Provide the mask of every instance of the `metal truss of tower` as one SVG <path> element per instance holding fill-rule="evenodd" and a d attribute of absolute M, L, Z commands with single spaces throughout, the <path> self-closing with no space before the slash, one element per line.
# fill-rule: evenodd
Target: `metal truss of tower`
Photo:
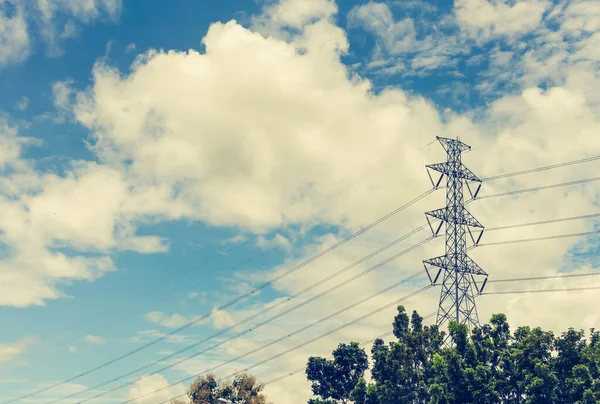
<path fill-rule="evenodd" d="M 474 292 L 481 293 L 487 281 L 487 273 L 474 262 L 467 254 L 467 233 L 475 246 L 478 244 L 485 228 L 464 206 L 464 187 L 468 190 L 471 198 L 475 199 L 481 187 L 481 180 L 462 164 L 462 151 L 471 150 L 469 146 L 457 139 L 437 137 L 447 154 L 447 161 L 443 163 L 427 165 L 427 171 L 435 189 L 438 188 L 444 176 L 446 176 L 446 207 L 425 213 L 427 220 L 434 236 L 438 235 L 444 223 L 446 228 L 445 237 L 445 255 L 423 261 L 431 283 L 435 285 L 443 272 L 443 278 L 436 323 L 441 329 L 447 322 L 452 321 L 467 325 L 470 330 L 479 325 Z M 436 182 L 432 176 L 432 171 L 441 174 Z"/>

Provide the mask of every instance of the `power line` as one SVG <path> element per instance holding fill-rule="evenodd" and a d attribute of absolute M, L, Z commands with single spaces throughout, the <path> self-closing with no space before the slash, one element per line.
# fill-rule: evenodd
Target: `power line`
<path fill-rule="evenodd" d="M 400 298 L 386 305 L 372 311 L 356 319 L 339 326 L 334 329 L 322 334 L 273 356 L 252 365 L 244 369 L 246 372 L 254 368 L 281 357 L 291 352 L 299 349 L 309 344 L 357 323 L 397 304 L 405 300 L 415 296 L 433 287 L 431 284 L 426 286 Z M 136 397 L 120 403 L 125 404 L 135 401 L 152 394 L 162 391 L 175 385 L 183 383 L 207 373 L 212 372 L 217 369 L 228 364 L 235 362 L 270 346 L 282 341 L 302 331 L 307 328 L 303 328 L 278 339 L 254 349 L 246 353 L 198 374 L 180 380 L 169 385 L 151 392 Z M 341 310 L 310 324 L 313 326 L 336 316 L 356 306 L 381 294 L 381 292 L 378 292 Z M 185 394 L 173 397 L 168 400 L 158 404 L 166 403 L 173 399 L 181 397 Z"/>
<path fill-rule="evenodd" d="M 287 378 L 296 374 L 304 371 L 306 367 L 302 367 L 295 370 L 291 372 L 286 373 L 286 374 L 269 380 L 263 383 L 263 385 L 267 385 L 276 383 Z M 376 341 L 376 340 L 384 338 L 388 336 L 393 335 L 393 331 L 389 331 L 376 337 L 363 342 L 358 345 L 361 347 L 366 346 Z M 437 312 L 433 312 L 423 317 L 423 320 L 426 320 L 432 317 L 436 316 Z"/>
<path fill-rule="evenodd" d="M 527 174 L 534 173 L 551 169 L 560 168 L 573 165 L 578 164 L 584 163 L 592 161 L 600 160 L 600 156 L 592 156 L 594 157 L 585 158 L 557 164 L 541 167 L 519 171 L 511 173 L 502 174 L 494 176 L 481 178 L 482 181 L 491 181 L 499 179 L 522 175 Z"/>
<path fill-rule="evenodd" d="M 210 317 L 216 313 L 234 305 L 243 300 L 253 295 L 298 270 L 364 233 L 429 195 L 435 190 L 430 189 L 403 205 L 333 245 L 281 274 L 255 288 L 220 306 L 216 309 L 168 333 L 133 350 L 127 352 L 115 358 L 105 362 L 91 369 L 62 381 L 27 394 L 4 402 L 1 404 L 9 404 L 55 388 L 92 373 L 120 361 L 160 342 Z"/>
<path fill-rule="evenodd" d="M 526 174 L 583 163 L 600 159 L 600 156 L 596 156 L 552 165 L 548 166 L 525 170 L 512 173 L 507 173 L 491 177 L 484 178 L 483 180 L 490 181 L 495 179 L 509 177 Z M 70 330 L 89 321 L 93 318 L 107 312 L 113 312 L 125 303 L 129 303 L 145 295 L 151 291 L 159 287 L 164 287 L 165 283 L 161 281 L 161 284 L 150 288 L 124 301 L 120 302 L 114 306 L 90 316 L 86 316 L 85 321 L 77 323 L 67 328 L 65 332 Z M 244 243 L 237 245 L 216 254 L 211 258 L 200 263 L 183 272 L 167 281 L 167 283 L 171 283 L 192 271 L 208 264 L 248 242 Z M 272 247 L 236 264 L 227 270 L 232 270 L 255 259 L 265 255 L 274 250 L 277 247 Z M 354 182 L 353 184 L 323 199 L 325 201 L 350 189 L 355 186 L 358 182 Z M 111 321 L 99 327 L 94 328 L 89 332 L 94 332 L 104 328 L 115 321 Z M 394 159 L 392 164 L 385 165 L 380 171 L 388 168 L 398 160 Z M 286 223 L 284 219 L 278 226 L 280 227 Z M 199 285 L 195 284 L 192 289 Z M 158 301 L 161 302 L 169 298 Z M 486 229 L 489 231 L 492 229 Z"/>
<path fill-rule="evenodd" d="M 546 220 L 534 222 L 501 226 L 490 228 L 485 229 L 486 232 L 502 230 L 515 228 L 526 227 L 535 225 L 539 225 L 556 223 L 575 220 L 586 219 L 590 218 L 599 217 L 600 213 L 593 213 L 595 214 L 590 214 L 571 217 Z"/>
<path fill-rule="evenodd" d="M 490 180 L 512 176 L 521 175 L 553 169 L 561 167 L 600 159 L 600 156 L 582 159 L 541 167 L 511 173 L 507 173 L 484 179 L 486 180 Z M 509 192 L 509 193 L 480 196 L 476 199 L 484 199 L 501 196 L 532 192 L 539 190 L 565 186 L 578 184 L 598 180 L 595 178 L 593 179 L 583 180 L 572 182 L 556 184 L 548 186 L 514 191 Z M 244 261 L 240 262 L 229 268 L 230 271 L 250 261 L 266 254 L 276 247 L 270 249 L 262 252 Z M 220 255 L 218 254 L 212 259 L 199 265 L 202 265 L 212 261 Z M 232 247 L 224 252 L 225 254 L 231 251 L 236 247 Z M 95 330 L 103 328 L 109 324 L 105 324 L 104 326 L 93 329 Z M 493 228 L 491 229 L 486 229 L 486 231 L 498 230 Z M 195 284 L 192 288 L 199 286 L 199 284 Z M 120 307 L 119 303 L 115 308 Z M 136 297 L 135 295 L 132 299 L 133 301 Z M 473 200 L 470 200 L 465 203 L 471 202 Z M 159 301 L 159 302 L 164 301 L 164 299 Z M 525 224 L 521 226 L 526 226 Z"/>
<path fill-rule="evenodd" d="M 124 374 L 83 390 L 47 403 L 52 404 L 99 388 L 132 375 L 176 356 L 226 333 L 262 315 L 267 313 L 301 295 L 342 274 L 413 235 L 423 229 L 418 229 L 403 236 L 389 244 L 331 275 L 309 286 L 284 300 L 278 302 L 249 317 L 202 340 L 173 353 Z M 254 326 L 202 351 L 190 355 L 142 377 L 140 380 L 164 371 L 214 349 L 219 346 L 243 336 L 288 314 L 374 271 L 421 246 L 434 238 L 430 237 L 420 242 L 415 244 L 350 278 L 339 283 L 301 303 L 271 317 Z M 128 386 L 136 382 L 137 380 L 122 384 L 108 391 L 100 393 L 90 398 L 78 401 L 82 403 L 100 397 Z M 408 282 L 423 274 L 424 270 L 398 282 L 402 284 Z"/>
<path fill-rule="evenodd" d="M 223 256 L 228 254 L 237 248 L 250 242 L 246 241 L 214 254 L 211 258 L 193 266 L 165 282 L 161 281 L 158 285 L 155 285 L 133 296 L 127 298 L 113 306 L 98 312 L 92 315 L 87 315 L 84 320 L 77 322 L 62 331 L 66 332 L 75 328 L 88 322 L 93 318 L 109 312 L 114 312 L 124 304 L 128 304 L 154 290 L 160 288 L 164 288 L 165 284 L 169 284 L 176 280 L 181 278 L 187 274 L 212 262 L 217 260 Z M 377 167 L 373 166 L 371 168 L 364 169 L 360 176 L 360 180 L 354 182 L 349 186 L 343 188 L 336 192 L 320 199 L 322 203 L 349 190 L 365 179 L 370 172 Z M 228 269 L 229 271 L 238 268 L 243 265 L 267 254 L 277 249 L 277 245 L 254 255 L 243 261 L 239 262 Z M 93 332 L 104 328 L 115 321 L 111 321 L 102 326 L 91 329 L 89 332 Z M 394 159 L 392 164 L 388 164 L 376 171 L 377 172 L 384 171 L 399 160 Z M 285 218 L 275 227 L 281 227 L 290 221 L 290 218 Z M 301 232 L 301 234 L 296 236 L 295 239 L 299 238 L 305 232 Z M 426 146 L 420 148 L 425 150 Z M 158 301 L 161 302 L 169 298 Z M 298 215 L 292 215 L 292 218 Z M 199 286 L 197 284 L 192 287 Z"/>
<path fill-rule="evenodd" d="M 477 196 L 476 200 L 487 199 L 493 197 L 499 197 L 512 195 L 531 192 L 562 187 L 587 183 L 596 181 L 600 181 L 600 177 L 591 178 L 561 183 L 538 187 L 507 192 L 496 194 L 480 196 Z"/>
<path fill-rule="evenodd" d="M 430 189 L 402 206 L 391 212 L 341 241 L 327 249 L 301 263 L 275 278 L 225 304 L 205 315 L 137 348 L 111 360 L 61 382 L 56 383 L 34 392 L 2 403 L 7 404 L 50 390 L 61 385 L 65 384 L 115 363 L 162 341 L 173 335 L 178 333 L 211 316 L 215 313 L 223 310 L 253 295 L 257 292 L 271 285 L 277 281 L 316 260 L 322 256 L 369 230 L 384 221 L 422 199 L 434 191 L 434 189 Z M 510 194 L 526 192 L 531 192 L 552 187 L 570 185 L 600 179 L 600 177 L 594 179 L 590 179 L 558 184 L 532 189 L 514 191 Z M 507 195 L 507 193 L 499 193 L 476 198 L 477 200 Z"/>
<path fill-rule="evenodd" d="M 579 274 L 568 274 L 554 275 L 544 276 L 530 277 L 514 278 L 510 278 L 496 279 L 488 281 L 488 283 L 494 283 L 513 282 L 526 281 L 541 280 L 554 279 L 571 278 L 593 276 L 600 275 L 600 271 L 596 272 L 587 273 Z"/>
<path fill-rule="evenodd" d="M 481 247 L 510 244 L 529 242 L 533 242 L 550 240 L 557 239 L 576 237 L 580 237 L 590 235 L 596 235 L 600 233 L 600 231 L 593 231 L 591 232 L 587 232 L 568 234 L 549 236 L 533 238 L 510 240 L 480 244 L 469 247 L 471 249 Z"/>
<path fill-rule="evenodd" d="M 599 290 L 600 287 L 584 287 L 580 288 L 552 289 L 518 291 L 485 292 L 477 296 L 508 294 L 541 293 L 552 292 L 577 291 Z M 596 273 L 576 274 L 561 275 L 521 278 L 499 279 L 487 281 L 488 283 L 501 282 L 524 281 L 547 279 L 560 278 L 575 277 L 596 275 L 600 275 L 600 271 Z M 278 377 L 269 380 L 263 383 L 265 385 L 273 384 L 304 371 L 305 367 L 302 367 Z M 394 333 L 390 331 L 369 340 L 362 342 L 359 346 L 366 346 L 378 339 L 381 339 Z M 438 313 L 434 312 L 428 315 L 423 317 L 423 319 L 427 319 L 436 315 Z"/>
<path fill-rule="evenodd" d="M 47 403 L 50 404 L 71 398 L 102 387 L 144 370 L 176 356 L 224 334 L 279 307 L 284 304 L 312 290 L 326 282 L 340 275 L 396 245 L 423 230 L 428 225 L 423 225 L 349 265 L 319 281 L 307 287 L 284 300 L 280 300 L 275 304 L 267 307 L 261 311 L 206 338 L 173 353 L 114 378 L 83 390 Z M 346 285 L 363 276 L 376 270 L 403 255 L 423 245 L 434 238 L 430 237 L 388 258 L 382 262 L 324 291 L 319 294 L 268 319 L 250 329 L 231 337 L 220 344 L 226 343 L 238 338 L 294 311 Z M 142 377 L 143 379 L 164 371 L 207 352 L 213 348 L 191 355 Z M 82 403 L 121 389 L 133 384 L 133 380 L 120 385 L 110 390 L 79 402 Z M 412 280 L 408 278 L 403 281 Z M 513 226 L 522 226 L 518 224 Z M 516 242 L 512 240 L 508 242 Z"/>
<path fill-rule="evenodd" d="M 478 296 L 494 295 L 513 294 L 543 293 L 552 292 L 562 292 L 579 291 L 600 290 L 600 286 L 596 287 L 586 287 L 576 288 L 554 289 L 547 289 L 525 290 L 507 291 L 489 292 L 485 292 Z"/>

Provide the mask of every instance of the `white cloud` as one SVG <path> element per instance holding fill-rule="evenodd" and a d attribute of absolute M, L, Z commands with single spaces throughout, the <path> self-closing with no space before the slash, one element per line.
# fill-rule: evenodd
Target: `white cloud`
<path fill-rule="evenodd" d="M 296 30 L 300 30 L 309 25 L 317 21 L 328 20 L 332 20 L 338 11 L 337 3 L 333 0 L 280 0 L 265 5 L 262 13 L 252 18 L 252 27 L 254 31 L 264 34 L 278 37 L 289 38 L 293 37 L 288 31 L 289 29 Z"/>
<path fill-rule="evenodd" d="M 150 330 L 143 330 L 138 332 L 136 336 L 125 340 L 128 342 L 132 342 L 137 344 L 146 343 L 159 338 L 166 337 L 165 341 L 169 343 L 176 344 L 182 344 L 189 345 L 199 338 L 196 336 L 191 336 L 179 333 L 177 333 L 170 335 L 161 331 L 152 329 Z"/>
<path fill-rule="evenodd" d="M 88 24 L 97 19 L 104 17 L 114 20 L 118 18 L 122 7 L 121 0 L 37 0 L 37 14 L 41 35 L 47 44 L 50 55 L 58 55 L 62 53 L 62 41 L 77 35 L 79 28 L 79 23 Z M 66 21 L 61 23 L 58 22 L 57 16 L 66 17 Z"/>
<path fill-rule="evenodd" d="M 350 28 L 361 28 L 374 35 L 377 41 L 377 47 L 373 53 L 374 60 L 369 63 L 368 67 L 378 72 L 393 75 L 400 74 L 404 75 L 417 76 L 429 74 L 433 70 L 453 67 L 458 63 L 457 55 L 468 53 L 470 47 L 460 35 L 447 35 L 444 29 L 449 21 L 438 21 L 429 19 L 425 22 L 408 17 L 399 20 L 395 19 L 387 3 L 370 2 L 364 5 L 356 6 L 348 13 L 348 20 Z"/>
<path fill-rule="evenodd" d="M 502 0 L 459 0 L 454 3 L 456 17 L 460 26 L 469 32 L 471 36 L 481 42 L 489 41 L 495 37 L 500 36 L 509 38 L 525 34 L 535 30 L 540 26 L 544 12 L 551 6 L 551 2 L 543 0 L 527 0 L 514 3 Z"/>
<path fill-rule="evenodd" d="M 196 218 L 217 225 L 236 225 L 260 231 L 276 225 L 282 221 L 284 213 L 292 219 L 287 222 L 302 222 L 318 219 L 344 220 L 335 206 L 342 198 L 332 198 L 333 205 L 324 205 L 325 212 L 308 213 L 318 199 L 349 184 L 349 179 L 383 158 L 390 158 L 391 146 L 412 141 L 421 143 L 421 133 L 438 131 L 440 125 L 434 109 L 422 100 L 408 101 L 402 92 L 392 90 L 374 99 L 369 93 L 370 83 L 360 80 L 348 81 L 345 69 L 339 60 L 340 45 L 346 40 L 328 22 L 308 26 L 303 37 L 292 43 L 263 38 L 231 22 L 227 24 L 213 24 L 205 40 L 207 54 L 190 53 L 150 53 L 138 59 L 130 76 L 122 78 L 119 73 L 102 64 L 94 69 L 94 88 L 79 94 L 74 110 L 77 120 L 94 132 L 95 142 L 94 149 L 106 164 L 127 170 L 129 178 L 181 190 L 178 195 L 181 201 L 189 205 Z M 356 197 L 349 206 L 361 199 L 381 212 L 390 207 L 365 198 L 367 190 L 355 187 Z M 375 127 L 382 135 L 376 142 L 363 135 Z M 335 146 L 340 138 L 347 139 L 348 148 L 341 150 Z M 397 132 L 406 132 L 411 139 L 396 137 Z M 205 96 L 199 101 L 195 95 L 201 88 Z M 158 84 L 156 77 L 164 77 L 169 83 Z M 301 54 L 296 51 L 296 45 L 309 50 Z M 424 161 L 418 153 L 408 159 Z M 247 61 L 243 67 L 238 63 L 239 57 Z M 338 151 L 333 156 L 329 151 L 332 147 Z M 179 94 L 174 100 L 168 94 Z M 174 152 L 179 159 L 171 159 Z M 218 68 L 207 68 L 216 63 Z"/>
<path fill-rule="evenodd" d="M 18 63 L 25 59 L 29 54 L 30 38 L 27 27 L 27 23 L 24 14 L 24 10 L 22 6 L 12 1 L 1 0 L 0 3 L 0 68 L 7 64 Z M 5 7 L 15 7 L 16 14 L 9 16 L 6 14 Z"/>
<path fill-rule="evenodd" d="M 88 335 L 84 337 L 84 339 L 85 341 L 92 344 L 106 344 L 107 341 L 106 338 L 94 335 Z"/>
<path fill-rule="evenodd" d="M 127 399 L 130 400 L 137 404 L 151 404 L 170 400 L 171 398 L 185 393 L 185 386 L 182 384 L 168 388 L 169 382 L 165 377 L 159 374 L 152 375 L 146 375 L 137 380 L 133 386 L 127 391 Z M 180 397 L 185 403 L 188 397 Z M 153 393 L 161 388 L 161 391 Z M 146 396 L 141 398 L 136 398 L 141 396 Z"/>
<path fill-rule="evenodd" d="M 188 316 L 177 314 L 168 315 L 159 311 L 154 311 L 146 314 L 145 318 L 149 321 L 167 328 L 178 328 L 199 318 L 199 316 Z M 211 322 L 215 329 L 222 329 L 231 325 L 234 324 L 234 320 L 224 311 L 219 311 L 215 308 L 212 315 L 207 319 L 198 323 L 201 324 L 205 324 Z"/>
<path fill-rule="evenodd" d="M 578 35 L 582 33 L 592 33 L 600 31 L 600 6 L 597 2 L 589 1 L 571 1 L 566 8 L 557 8 L 557 11 L 561 11 L 560 17 L 562 17 L 563 22 L 561 26 L 562 30 L 572 35 Z"/>
<path fill-rule="evenodd" d="M 463 0 L 455 2 L 452 14 L 443 14 L 438 10 L 428 10 L 425 16 L 412 10 L 400 19 L 395 18 L 388 4 L 373 2 L 354 7 L 348 14 L 349 28 L 363 28 L 376 38 L 376 46 L 369 61 L 357 69 L 388 75 L 416 76 L 421 77 L 431 75 L 434 70 L 448 76 L 472 76 L 474 66 L 482 67 L 477 74 L 479 83 L 473 88 L 491 99 L 496 99 L 507 92 L 539 85 L 563 85 L 565 78 L 576 68 L 587 70 L 600 59 L 597 43 L 600 39 L 600 11 L 596 4 L 583 0 L 553 3 L 545 0 L 531 0 L 515 2 L 496 0 Z M 466 71 L 460 64 L 469 55 L 466 63 L 471 67 Z"/>
<path fill-rule="evenodd" d="M 32 37 L 34 32 L 39 35 L 39 39 L 46 44 L 48 54 L 54 56 L 59 55 L 63 52 L 62 45 L 63 41 L 78 34 L 81 24 L 88 24 L 94 21 L 105 17 L 113 21 L 118 18 L 122 7 L 121 0 L 38 0 L 32 1 L 26 6 L 21 2 L 14 0 L 0 0 L 0 67 L 21 62 L 31 54 L 34 41 Z M 9 17 L 5 11 L 7 7 L 14 9 L 15 13 Z"/>
<path fill-rule="evenodd" d="M 29 104 L 29 100 L 27 97 L 23 96 L 15 105 L 18 110 L 21 111 L 25 111 L 27 108 Z"/>
<path fill-rule="evenodd" d="M 37 173 L 30 162 L 22 158 L 23 147 L 37 142 L 18 136 L 19 128 L 10 125 L 4 120 L 0 120 L 0 131 L 3 135 L 0 142 L 0 166 L 6 173 L 0 181 L 2 185 L 0 223 L 2 234 L 0 240 L 7 251 L 0 263 L 0 289 L 5 290 L 0 296 L 0 305 L 23 307 L 30 305 L 43 305 L 45 300 L 63 297 L 60 286 L 76 280 L 92 280 L 116 269 L 110 255 L 120 251 L 135 251 L 141 253 L 161 253 L 169 251 L 168 241 L 154 236 L 137 236 L 135 223 L 142 217 L 153 214 L 155 204 L 160 203 L 160 215 L 168 215 L 169 205 L 178 210 L 171 202 L 161 203 L 161 199 L 168 197 L 160 188 L 128 183 L 123 173 L 106 166 L 82 161 L 72 162 L 65 167 L 65 174 Z M 68 253 L 55 249 L 67 247 L 74 251 Z"/>
<path fill-rule="evenodd" d="M 289 251 L 292 246 L 289 239 L 282 235 L 277 233 L 270 238 L 261 235 L 257 238 L 256 243 L 257 246 L 264 249 L 275 247 L 279 247 Z"/>
<path fill-rule="evenodd" d="M 140 253 L 165 253 L 169 251 L 169 245 L 167 240 L 156 236 L 133 236 L 135 237 L 126 238 L 118 243 L 118 248 L 125 251 L 134 251 Z"/>
<path fill-rule="evenodd" d="M 68 352 L 71 353 L 76 353 L 78 350 L 78 348 L 73 346 L 69 346 L 68 348 Z"/>
<path fill-rule="evenodd" d="M 58 110 L 63 110 L 67 109 L 70 103 L 70 98 L 72 94 L 72 88 L 71 90 L 72 81 L 68 80 L 66 81 L 62 81 L 56 82 L 52 85 L 53 97 L 54 104 Z"/>
<path fill-rule="evenodd" d="M 283 26 L 288 26 L 296 28 L 301 28 L 316 20 L 329 19 L 338 12 L 336 2 L 332 0 L 282 0 L 267 8 L 263 15 L 266 15 L 275 22 Z"/>
<path fill-rule="evenodd" d="M 375 34 L 383 40 L 384 47 L 391 53 L 398 53 L 403 52 L 407 53 L 415 51 L 418 44 L 414 20 L 410 18 L 406 18 L 400 21 L 396 21 L 388 5 L 384 3 L 369 2 L 363 5 L 354 7 L 350 12 L 348 16 L 349 22 L 352 26 L 361 26 L 366 30 Z"/>
<path fill-rule="evenodd" d="M 27 138 L 19 136 L 19 127 L 10 124 L 6 118 L 0 115 L 0 169 L 5 169 L 9 166 L 13 167 L 18 166 L 22 166 L 22 162 L 20 160 L 22 151 L 24 146 L 32 145 L 38 143 L 35 139 Z"/>
<path fill-rule="evenodd" d="M 0 343 L 0 363 L 11 362 L 16 361 L 18 357 L 22 355 L 28 350 L 29 346 L 36 342 L 34 339 L 29 337 L 25 337 L 19 341 L 12 343 Z"/>
<path fill-rule="evenodd" d="M 212 322 L 215 329 L 222 329 L 233 325 L 235 322 L 226 311 L 222 310 L 217 310 L 215 307 L 211 316 L 210 319 Z"/>
<path fill-rule="evenodd" d="M 170 316 L 162 312 L 158 311 L 146 313 L 146 319 L 151 322 L 162 325 L 163 327 L 172 328 L 177 328 L 182 326 L 193 320 L 195 318 L 190 318 L 178 314 L 174 314 Z"/>

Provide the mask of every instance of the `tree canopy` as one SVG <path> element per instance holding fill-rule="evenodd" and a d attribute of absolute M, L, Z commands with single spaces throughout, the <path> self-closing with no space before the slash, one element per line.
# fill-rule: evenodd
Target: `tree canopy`
<path fill-rule="evenodd" d="M 436 326 L 423 326 L 423 319 L 415 310 L 410 317 L 404 307 L 400 306 L 393 322 L 394 341 L 387 343 L 380 339 L 375 341 L 371 349 L 371 364 L 370 369 L 366 351 L 356 343 L 340 344 L 334 352 L 332 360 L 316 357 L 309 358 L 306 369 L 306 374 L 315 397 L 308 402 L 314 404 L 354 403 L 359 404 L 409 404 L 420 403 L 437 404 L 496 403 L 519 404 L 578 403 L 585 404 L 600 403 L 600 333 L 591 328 L 588 335 L 582 330 L 569 329 L 558 336 L 537 327 L 519 326 L 512 334 L 505 314 L 494 314 L 488 323 L 469 332 L 466 326 L 450 322 L 447 333 Z M 365 378 L 366 370 L 370 370 L 370 383 Z"/>
<path fill-rule="evenodd" d="M 264 385 L 257 382 L 256 378 L 245 373 L 240 373 L 231 380 L 224 382 L 219 382 L 212 373 L 196 379 L 188 389 L 188 394 L 191 404 L 217 404 L 219 399 L 224 399 L 236 404 L 268 404 L 266 396 L 260 392 L 263 390 Z M 175 402 L 171 404 L 179 404 Z"/>

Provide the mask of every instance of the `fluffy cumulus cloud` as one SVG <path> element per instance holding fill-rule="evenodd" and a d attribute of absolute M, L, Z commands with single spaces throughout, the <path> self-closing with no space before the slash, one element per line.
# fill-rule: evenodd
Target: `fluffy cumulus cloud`
<path fill-rule="evenodd" d="M 39 39 L 34 37 L 33 32 L 39 33 L 39 38 L 44 44 L 49 55 L 58 55 L 62 53 L 62 43 L 67 39 L 74 36 L 78 33 L 80 25 L 90 23 L 95 20 L 103 18 L 113 21 L 118 18 L 122 7 L 121 0 L 36 0 L 27 3 L 15 0 L 0 0 L 0 67 L 21 62 L 32 52 L 32 45 Z"/>
<path fill-rule="evenodd" d="M 158 196 L 158 189 L 142 190 L 128 186 L 121 173 L 109 167 L 87 162 L 73 163 L 66 175 L 40 174 L 26 161 L 19 159 L 19 152 L 22 141 L 17 138 L 11 143 L 8 136 L 3 139 L 2 157 L 7 166 L 2 181 L 5 186 L 0 201 L 2 212 L 0 216 L 1 240 L 6 252 L 0 262 L 0 285 L 5 292 L 0 299 L 0 304 L 22 307 L 34 304 L 41 305 L 47 299 L 54 299 L 64 296 L 58 287 L 75 280 L 92 280 L 115 269 L 110 252 L 125 250 L 147 253 L 164 252 L 169 246 L 163 239 L 152 236 L 136 236 L 133 222 L 138 216 L 138 204 L 143 204 L 145 199 Z M 153 209 L 146 204 L 142 210 Z"/>
<path fill-rule="evenodd" d="M 73 109 L 76 119 L 93 132 L 94 148 L 104 163 L 143 183 L 153 183 L 175 191 L 179 200 L 190 206 L 196 218 L 215 225 L 232 225 L 262 231 L 277 225 L 285 218 L 292 222 L 329 221 L 336 223 L 346 220 L 336 206 L 343 198 L 334 198 L 331 204 L 317 204 L 318 200 L 350 184 L 352 178 L 379 161 L 394 158 L 391 148 L 402 149 L 404 143 L 422 143 L 422 133 L 439 131 L 441 124 L 432 105 L 421 99 L 410 99 L 400 91 L 390 91 L 376 98 L 370 95 L 370 83 L 356 77 L 351 79 L 338 57 L 348 46 L 342 31 L 325 20 L 311 24 L 291 43 L 258 35 L 233 22 L 213 24 L 204 40 L 206 53 L 151 52 L 139 57 L 132 74 L 125 76 L 101 63 L 94 70 L 94 86 L 79 95 Z M 369 190 L 356 187 L 355 195 L 344 202 L 351 208 L 367 203 L 377 212 L 384 212 L 391 205 L 367 197 Z M 406 162 L 424 163 L 422 154 L 401 156 Z M 413 186 L 415 178 L 400 179 L 401 185 Z M 349 218 L 351 227 L 359 225 L 359 217 Z M 364 134 L 378 132 L 377 140 Z M 239 57 L 247 62 L 239 65 Z"/>

